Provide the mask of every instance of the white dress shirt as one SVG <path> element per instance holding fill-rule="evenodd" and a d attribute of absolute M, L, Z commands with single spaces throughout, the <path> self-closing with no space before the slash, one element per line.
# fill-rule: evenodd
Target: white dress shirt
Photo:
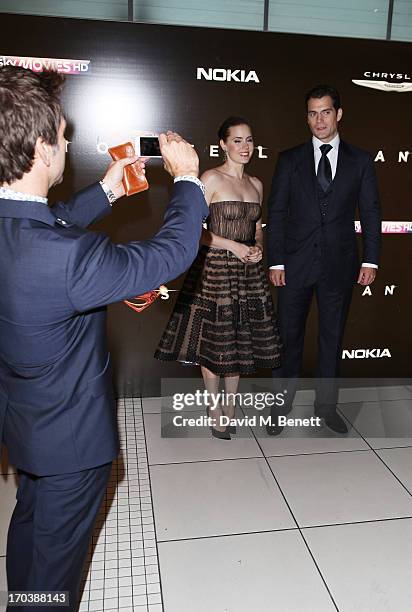
<path fill-rule="evenodd" d="M 15 191 L 6 187 L 0 186 L 0 198 L 3 199 L 19 201 L 27 201 L 38 202 L 42 203 L 46 205 L 48 204 L 48 200 L 46 197 Z"/>
<path fill-rule="evenodd" d="M 338 159 L 338 155 L 340 140 L 339 134 L 337 134 L 328 144 L 332 146 L 332 148 L 327 154 L 331 166 L 332 174 L 332 180 L 335 178 L 337 166 Z M 323 144 L 326 144 L 314 136 L 312 136 L 312 141 L 314 150 L 315 172 L 317 174 L 319 162 L 322 156 L 320 148 Z"/>
<path fill-rule="evenodd" d="M 332 174 L 332 181 L 335 177 L 337 168 L 340 139 L 339 134 L 338 134 L 328 143 L 333 147 L 327 154 L 331 166 Z M 317 174 L 318 167 L 322 154 L 320 147 L 324 144 L 326 144 L 314 136 L 312 136 L 312 140 L 314 152 L 315 173 Z M 362 263 L 362 267 L 378 268 L 377 264 L 367 263 Z M 270 269 L 284 270 L 284 265 L 276 265 L 274 266 L 270 266 Z"/>

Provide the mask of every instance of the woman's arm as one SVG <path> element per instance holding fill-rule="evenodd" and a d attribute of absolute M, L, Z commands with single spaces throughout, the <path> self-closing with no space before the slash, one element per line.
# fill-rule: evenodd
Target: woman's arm
<path fill-rule="evenodd" d="M 232 252 L 233 246 L 239 244 L 234 241 L 229 239 L 224 238 L 215 234 L 208 230 L 204 229 L 203 228 L 201 238 L 201 244 L 211 247 L 228 250 Z"/>
<path fill-rule="evenodd" d="M 255 247 L 252 247 L 252 252 L 249 256 L 249 261 L 256 263 L 262 259 L 263 249 L 263 231 L 261 219 L 256 222 L 255 237 Z M 262 207 L 263 195 L 263 186 L 261 181 L 255 177 L 251 177 L 251 181 L 257 190 L 259 195 L 259 202 Z"/>
<path fill-rule="evenodd" d="M 256 224 L 255 239 L 255 245 L 258 246 L 263 252 L 263 231 L 261 219 L 259 219 Z"/>
<path fill-rule="evenodd" d="M 244 262 L 248 261 L 249 254 L 253 248 L 241 243 L 225 238 L 213 233 L 203 228 L 200 243 L 213 248 L 228 250 L 239 259 Z"/>

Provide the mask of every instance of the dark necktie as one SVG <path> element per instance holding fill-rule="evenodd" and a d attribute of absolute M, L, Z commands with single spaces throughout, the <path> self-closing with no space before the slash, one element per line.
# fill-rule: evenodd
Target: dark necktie
<path fill-rule="evenodd" d="M 332 171 L 330 162 L 326 154 L 333 148 L 330 144 L 324 144 L 320 146 L 320 150 L 322 154 L 322 156 L 319 162 L 317 172 L 317 179 L 322 189 L 326 192 L 330 185 L 332 181 Z"/>

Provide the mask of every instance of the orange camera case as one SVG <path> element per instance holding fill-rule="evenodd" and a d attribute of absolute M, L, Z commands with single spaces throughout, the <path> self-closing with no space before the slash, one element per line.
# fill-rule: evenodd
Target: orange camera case
<path fill-rule="evenodd" d="M 136 162 L 125 167 L 124 171 L 123 180 L 122 180 L 127 196 L 133 195 L 140 192 L 148 189 L 149 185 L 144 173 L 142 173 Z M 134 155 L 134 148 L 132 142 L 128 142 L 108 149 L 109 153 L 114 161 L 124 158 L 128 156 L 128 149 L 131 148 Z"/>

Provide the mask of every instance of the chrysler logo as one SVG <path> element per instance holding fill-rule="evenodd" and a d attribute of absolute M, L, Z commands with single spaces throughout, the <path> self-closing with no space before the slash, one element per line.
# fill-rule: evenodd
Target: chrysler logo
<path fill-rule="evenodd" d="M 412 91 L 412 80 L 410 75 L 405 73 L 377 72 L 369 71 L 365 71 L 362 76 L 366 78 L 362 79 L 352 79 L 352 82 L 357 85 L 379 90 L 383 91 L 404 92 Z"/>

